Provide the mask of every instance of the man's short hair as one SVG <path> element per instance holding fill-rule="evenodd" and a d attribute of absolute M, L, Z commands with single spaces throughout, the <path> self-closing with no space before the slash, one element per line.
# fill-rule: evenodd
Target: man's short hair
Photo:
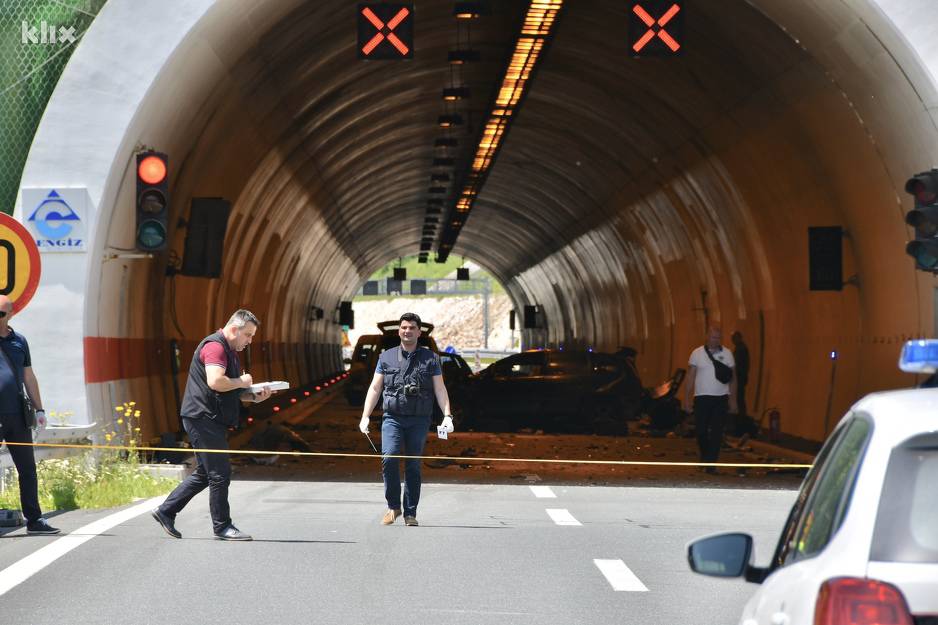
<path fill-rule="evenodd" d="M 415 313 L 407 312 L 409 313 L 405 313 L 400 317 L 399 322 L 407 321 L 416 324 L 419 328 L 421 324 L 421 320 L 419 316 Z"/>
<path fill-rule="evenodd" d="M 260 322 L 256 316 L 251 312 L 245 309 L 239 309 L 231 316 L 226 325 L 230 326 L 233 325 L 240 329 L 245 327 L 249 323 L 253 324 L 258 328 L 260 326 Z"/>

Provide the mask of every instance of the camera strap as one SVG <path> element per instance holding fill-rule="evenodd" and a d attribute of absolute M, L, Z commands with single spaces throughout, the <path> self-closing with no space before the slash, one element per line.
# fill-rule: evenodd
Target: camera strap
<path fill-rule="evenodd" d="M 412 366 L 416 359 L 417 350 L 421 348 L 418 346 L 408 360 L 406 370 L 400 373 L 400 375 L 405 376 L 410 373 Z M 398 346 L 398 360 L 399 368 L 403 368 L 403 364 L 404 360 L 402 353 L 404 351 L 402 346 Z"/>

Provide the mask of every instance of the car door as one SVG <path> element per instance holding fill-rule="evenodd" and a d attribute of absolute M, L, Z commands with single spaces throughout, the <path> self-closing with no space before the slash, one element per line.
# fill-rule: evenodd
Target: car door
<path fill-rule="evenodd" d="M 864 414 L 855 414 L 845 420 L 830 437 L 804 481 L 797 500 L 783 529 L 772 563 L 773 570 L 747 605 L 742 621 L 743 625 L 794 625 L 813 622 L 813 609 L 821 579 L 818 572 L 818 558 L 839 528 L 849 506 L 857 474 L 872 431 L 872 420 Z"/>
<path fill-rule="evenodd" d="M 526 352 L 501 360 L 493 366 L 492 376 L 488 376 L 484 401 L 486 414 L 508 419 L 514 422 L 526 422 L 539 411 L 542 405 L 542 398 L 538 397 L 535 391 L 543 369 L 544 357 L 543 352 Z"/>

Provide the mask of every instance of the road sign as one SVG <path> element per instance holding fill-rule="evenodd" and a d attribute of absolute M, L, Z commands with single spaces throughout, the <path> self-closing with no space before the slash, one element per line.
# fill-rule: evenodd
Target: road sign
<path fill-rule="evenodd" d="M 371 3 L 359 5 L 357 19 L 358 41 L 358 56 L 363 59 L 396 60 L 413 58 L 414 40 L 414 9 L 412 4 Z"/>
<path fill-rule="evenodd" d="M 629 32 L 632 52 L 635 56 L 660 55 L 670 56 L 682 52 L 683 28 L 683 0 L 639 0 L 633 4 L 629 14 Z"/>
<path fill-rule="evenodd" d="M 5 295 L 13 301 L 15 311 L 20 311 L 26 306 L 33 296 L 39 283 L 41 268 L 39 252 L 33 237 L 19 221 L 4 213 L 0 213 L 0 295 Z"/>

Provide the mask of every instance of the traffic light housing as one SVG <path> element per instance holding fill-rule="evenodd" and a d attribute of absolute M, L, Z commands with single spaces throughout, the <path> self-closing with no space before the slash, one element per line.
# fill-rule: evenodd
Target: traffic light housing
<path fill-rule="evenodd" d="M 906 182 L 905 191 L 914 197 L 914 208 L 906 214 L 906 223 L 913 227 L 915 232 L 915 239 L 907 243 L 906 252 L 915 259 L 917 269 L 934 273 L 938 273 L 938 170 L 933 170 L 917 174 Z"/>
<path fill-rule="evenodd" d="M 136 228 L 135 245 L 138 250 L 148 252 L 165 250 L 168 244 L 168 232 L 167 228 L 169 204 L 168 181 L 168 159 L 166 154 L 153 151 L 147 151 L 136 154 Z"/>

